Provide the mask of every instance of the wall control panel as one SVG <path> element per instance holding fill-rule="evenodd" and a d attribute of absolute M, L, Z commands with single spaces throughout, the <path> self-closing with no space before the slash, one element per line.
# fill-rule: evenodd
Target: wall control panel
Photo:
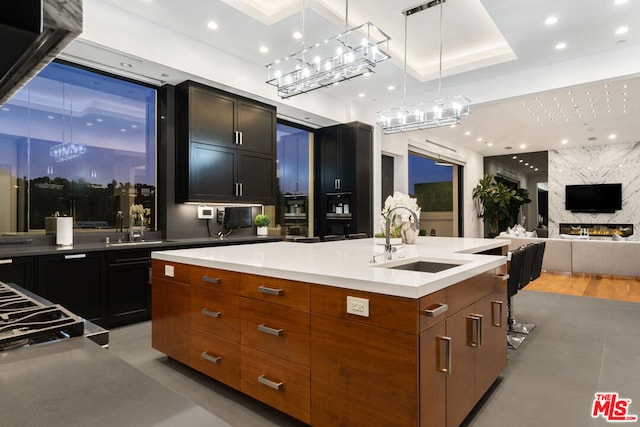
<path fill-rule="evenodd" d="M 215 215 L 215 208 L 213 207 L 208 206 L 204 205 L 199 205 L 197 208 L 197 218 L 200 219 L 213 219 Z"/>

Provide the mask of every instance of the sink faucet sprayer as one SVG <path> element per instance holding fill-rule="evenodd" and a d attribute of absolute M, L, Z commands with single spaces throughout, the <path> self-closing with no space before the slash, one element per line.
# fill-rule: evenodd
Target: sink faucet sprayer
<path fill-rule="evenodd" d="M 390 209 L 386 216 L 385 225 L 385 240 L 384 255 L 387 260 L 392 260 L 392 252 L 394 251 L 390 242 L 390 229 L 392 217 L 391 213 L 398 209 L 404 209 L 408 211 L 412 215 L 414 220 L 411 226 L 413 230 L 417 230 L 417 228 L 419 221 L 417 214 L 408 208 L 403 206 L 397 206 L 397 207 Z M 375 263 L 375 254 L 370 263 Z"/>

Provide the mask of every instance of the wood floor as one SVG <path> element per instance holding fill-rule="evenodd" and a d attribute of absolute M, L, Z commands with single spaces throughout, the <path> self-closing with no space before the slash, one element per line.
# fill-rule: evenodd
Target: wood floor
<path fill-rule="evenodd" d="M 634 278 L 598 275 L 558 273 L 552 272 L 543 272 L 541 276 L 526 287 L 526 290 L 542 291 L 546 292 L 609 299 L 632 302 L 640 302 L 640 278 Z"/>

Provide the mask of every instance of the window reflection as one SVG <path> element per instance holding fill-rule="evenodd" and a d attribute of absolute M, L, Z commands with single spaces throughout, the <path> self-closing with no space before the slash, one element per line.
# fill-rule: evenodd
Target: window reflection
<path fill-rule="evenodd" d="M 56 214 L 73 216 L 75 229 L 96 230 L 111 230 L 128 225 L 131 204 L 140 204 L 149 210 L 145 225 L 154 229 L 155 203 L 155 117 L 156 93 L 155 89 L 59 63 L 52 63 L 0 109 L 0 233 L 45 233 L 45 219 Z"/>

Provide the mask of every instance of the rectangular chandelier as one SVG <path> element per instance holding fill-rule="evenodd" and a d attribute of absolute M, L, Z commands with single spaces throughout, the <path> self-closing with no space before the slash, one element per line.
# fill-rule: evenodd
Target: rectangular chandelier
<path fill-rule="evenodd" d="M 382 111 L 378 113 L 378 122 L 382 127 L 385 134 L 389 134 L 424 129 L 459 124 L 461 116 L 470 114 L 470 100 L 460 94 L 449 98 L 443 98 L 426 103 L 421 103 L 416 105 L 404 107 L 399 107 Z"/>
<path fill-rule="evenodd" d="M 50 156 L 54 158 L 56 162 L 61 162 L 68 161 L 81 156 L 86 153 L 86 144 L 63 143 L 54 146 L 50 148 Z"/>
<path fill-rule="evenodd" d="M 277 87 L 279 97 L 287 98 L 341 82 L 374 71 L 376 64 L 391 57 L 387 54 L 390 37 L 370 22 L 367 22 L 291 55 L 267 65 L 268 73 L 267 83 Z"/>

